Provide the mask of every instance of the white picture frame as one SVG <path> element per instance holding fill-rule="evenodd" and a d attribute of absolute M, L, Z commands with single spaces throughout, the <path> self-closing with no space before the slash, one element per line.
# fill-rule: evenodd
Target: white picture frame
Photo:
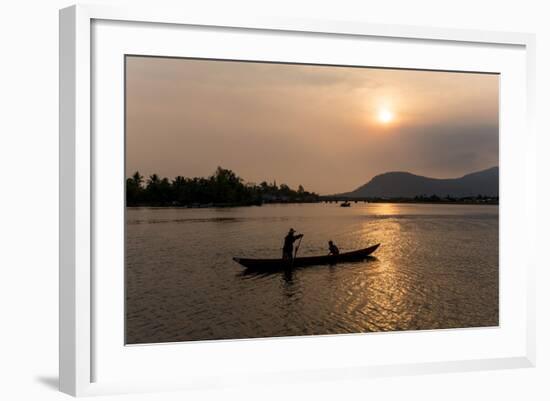
<path fill-rule="evenodd" d="M 97 35 L 111 34 L 112 52 L 124 52 L 125 37 L 119 31 L 134 29 L 129 37 L 135 37 L 145 25 L 158 27 L 158 39 L 171 34 L 180 27 L 198 27 L 216 30 L 216 34 L 229 36 L 228 29 L 232 32 L 296 35 L 336 37 L 346 41 L 367 38 L 435 44 L 442 50 L 448 45 L 458 52 L 472 48 L 484 52 L 486 47 L 511 50 L 499 61 L 516 60 L 519 73 L 510 70 L 510 85 L 515 85 L 523 95 L 514 100 L 521 110 L 515 111 L 501 98 L 502 110 L 515 114 L 505 125 L 522 128 L 518 138 L 504 131 L 505 148 L 501 147 L 501 155 L 516 153 L 513 159 L 504 158 L 501 170 L 501 192 L 521 184 L 521 194 L 504 201 L 501 212 L 510 222 L 503 226 L 525 229 L 525 247 L 534 247 L 535 219 L 535 135 L 532 127 L 534 104 L 534 34 L 379 25 L 355 21 L 320 21 L 270 18 L 243 20 L 187 15 L 184 10 L 164 10 L 153 7 L 137 8 L 113 8 L 106 6 L 79 5 L 60 10 L 60 368 L 60 390 L 74 396 L 124 392 L 213 387 L 246 383 L 246 378 L 239 380 L 229 374 L 230 364 L 209 375 L 188 363 L 189 374 L 184 379 L 161 372 L 154 378 L 151 372 L 128 369 L 127 376 L 111 374 L 103 380 L 100 366 L 107 362 L 119 368 L 117 357 L 109 360 L 112 349 L 106 347 L 105 327 L 112 323 L 120 333 L 120 320 L 109 320 L 94 299 L 95 291 L 106 282 L 94 272 L 94 266 L 105 257 L 116 258 L 116 252 L 95 254 L 94 244 L 103 211 L 97 209 L 100 199 L 95 195 L 101 182 L 94 179 L 99 167 L 97 155 L 102 149 L 94 138 L 95 112 L 93 77 L 95 68 L 102 68 L 94 58 L 106 43 L 104 39 L 93 40 L 94 24 L 106 28 Z M 451 341 L 490 341 L 498 330 L 510 333 L 495 350 L 474 353 L 464 358 L 443 356 L 441 360 L 420 360 L 411 354 L 406 362 L 380 358 L 368 363 L 350 359 L 331 362 L 330 349 L 340 347 L 345 343 L 363 347 L 365 337 L 360 335 L 284 339 L 211 342 L 186 346 L 168 344 L 157 347 L 134 347 L 128 352 L 120 342 L 120 357 L 135 362 L 141 358 L 147 362 L 163 360 L 172 346 L 189 356 L 188 361 L 200 355 L 209 363 L 214 362 L 217 355 L 251 354 L 242 358 L 253 362 L 253 353 L 277 354 L 282 347 L 315 354 L 321 347 L 327 349 L 327 361 L 320 364 L 312 356 L 312 362 L 287 371 L 273 359 L 275 373 L 269 369 L 241 370 L 259 382 L 278 380 L 324 380 L 328 378 L 360 378 L 374 376 L 524 367 L 535 366 L 534 289 L 535 252 L 526 252 L 523 258 L 509 250 L 508 259 L 520 261 L 521 274 L 500 282 L 503 288 L 514 283 L 520 288 L 507 295 L 502 309 L 515 302 L 518 307 L 512 313 L 521 322 L 496 329 L 447 331 L 445 335 Z M 437 344 L 441 335 L 430 331 L 417 340 L 412 333 L 388 333 L 371 336 L 369 341 L 396 341 L 400 336 L 402 347 L 409 341 Z M 452 58 L 434 69 L 455 70 L 475 70 L 476 63 L 454 67 Z M 155 54 L 155 33 L 141 46 L 149 46 L 148 54 Z M 115 276 L 113 291 L 123 291 Z M 117 22 L 136 24 L 133 28 L 128 25 L 115 27 Z M 502 240 L 509 244 L 513 238 L 511 233 Z M 423 68 L 430 68 L 432 61 L 427 61 Z M 167 56 L 167 49 L 157 51 Z M 115 103 L 114 112 L 121 111 Z M 103 331 L 96 330 L 99 322 Z M 121 151 L 115 146 L 113 152 Z"/>

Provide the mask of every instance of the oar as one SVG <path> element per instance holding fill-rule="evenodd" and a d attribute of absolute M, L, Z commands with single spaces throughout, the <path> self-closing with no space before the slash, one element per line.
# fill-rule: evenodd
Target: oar
<path fill-rule="evenodd" d="M 295 260 L 301 243 L 303 236 L 302 234 L 302 237 L 300 237 L 298 244 L 295 249 L 294 256 L 291 263 L 291 269 L 292 269 L 294 264 L 294 260 Z"/>

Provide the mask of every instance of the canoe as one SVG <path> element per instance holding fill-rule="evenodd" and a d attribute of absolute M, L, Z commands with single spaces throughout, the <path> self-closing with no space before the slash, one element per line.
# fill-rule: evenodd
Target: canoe
<path fill-rule="evenodd" d="M 305 257 L 298 257 L 291 261 L 286 261 L 282 259 L 251 259 L 234 257 L 233 260 L 250 270 L 261 270 L 265 271 L 282 270 L 292 267 L 300 267 L 317 265 L 338 264 L 336 263 L 359 261 L 366 259 L 370 255 L 381 245 L 377 244 L 370 247 L 349 252 L 341 253 L 337 255 L 309 256 Z"/>

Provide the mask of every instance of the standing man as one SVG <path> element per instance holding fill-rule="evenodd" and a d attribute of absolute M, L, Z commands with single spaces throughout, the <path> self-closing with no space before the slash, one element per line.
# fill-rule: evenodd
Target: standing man
<path fill-rule="evenodd" d="M 283 260 L 292 260 L 294 247 L 293 245 L 295 241 L 303 237 L 303 234 L 299 234 L 295 235 L 295 230 L 291 227 L 288 233 L 285 237 L 284 239 L 283 254 L 282 256 Z"/>

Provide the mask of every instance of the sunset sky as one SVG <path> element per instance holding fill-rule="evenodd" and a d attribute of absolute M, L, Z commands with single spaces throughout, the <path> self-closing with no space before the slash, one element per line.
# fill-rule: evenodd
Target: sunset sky
<path fill-rule="evenodd" d="M 179 175 L 190 177 L 211 175 L 218 165 L 233 170 L 248 182 L 275 181 L 295 187 L 301 184 L 308 190 L 326 194 L 351 191 L 377 175 L 389 171 L 407 171 L 417 174 L 443 178 L 454 177 L 498 165 L 498 115 L 499 75 L 301 65 L 138 57 L 126 57 L 126 172 L 128 176 L 138 169 L 145 176 L 155 173 L 171 178 Z"/>

